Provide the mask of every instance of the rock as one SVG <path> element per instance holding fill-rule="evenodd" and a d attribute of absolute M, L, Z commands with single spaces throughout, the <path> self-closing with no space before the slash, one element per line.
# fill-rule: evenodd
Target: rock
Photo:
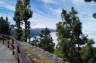
<path fill-rule="evenodd" d="M 44 51 L 44 50 L 40 48 L 35 46 L 30 46 L 33 48 L 31 49 L 38 52 L 41 53 L 37 55 L 42 56 L 44 56 L 49 57 L 47 58 L 55 63 L 64 63 L 63 59 L 54 54 L 51 53 L 47 51 Z"/>

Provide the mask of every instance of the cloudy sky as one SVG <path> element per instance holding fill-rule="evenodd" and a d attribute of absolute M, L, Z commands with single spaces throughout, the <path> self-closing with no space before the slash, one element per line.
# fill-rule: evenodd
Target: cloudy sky
<path fill-rule="evenodd" d="M 96 35 L 96 27 L 95 29 L 96 25 L 96 18 L 95 20 L 92 16 L 92 14 L 96 12 L 96 3 L 92 2 L 88 3 L 86 3 L 82 0 L 32 0 L 30 1 L 31 9 L 33 12 L 33 17 L 30 19 L 31 23 L 31 28 L 42 28 L 46 27 L 54 29 L 56 29 L 56 22 L 57 24 L 60 20 L 61 21 L 60 13 L 62 9 L 64 9 L 70 11 L 70 10 L 72 6 L 75 7 L 75 8 L 78 12 L 78 17 L 79 15 L 81 22 L 82 20 L 83 25 L 82 23 L 83 28 L 83 32 L 89 36 L 89 38 L 91 38 L 95 39 Z M 16 1 L 17 0 L 0 0 L 0 16 L 6 17 L 7 15 L 11 24 L 14 24 L 13 18 L 15 9 Z"/>

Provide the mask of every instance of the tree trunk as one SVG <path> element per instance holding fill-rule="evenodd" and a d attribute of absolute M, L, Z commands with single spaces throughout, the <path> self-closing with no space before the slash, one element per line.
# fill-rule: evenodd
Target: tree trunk
<path fill-rule="evenodd" d="M 24 41 L 27 42 L 27 36 L 28 38 L 27 33 L 27 21 L 27 20 L 23 22 L 25 22 L 25 26 L 24 37 Z"/>

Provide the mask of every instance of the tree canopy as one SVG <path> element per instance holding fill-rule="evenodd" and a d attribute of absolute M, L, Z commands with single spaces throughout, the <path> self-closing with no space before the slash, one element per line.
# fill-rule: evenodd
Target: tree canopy
<path fill-rule="evenodd" d="M 63 59 L 66 61 L 73 63 L 80 63 L 81 59 L 80 55 L 81 47 L 79 47 L 87 43 L 87 38 L 82 32 L 82 23 L 80 21 L 79 17 L 76 16 L 77 12 L 74 8 L 73 6 L 71 10 L 69 13 L 65 10 L 62 10 L 61 16 L 62 18 L 62 22 L 60 22 L 55 26 L 57 26 L 57 30 L 58 42 L 59 42 L 57 46 L 57 49 L 60 49 L 63 55 Z"/>
<path fill-rule="evenodd" d="M 5 20 L 3 17 L 0 17 L 0 34 L 3 34 L 10 35 L 10 25 L 8 21 L 8 20 L 7 16 Z"/>
<path fill-rule="evenodd" d="M 40 35 L 42 35 L 40 39 L 39 47 L 43 49 L 52 53 L 54 52 L 54 49 L 55 43 L 53 43 L 53 40 L 50 34 L 50 32 L 48 28 L 44 28 L 46 29 L 42 30 L 42 34 Z"/>

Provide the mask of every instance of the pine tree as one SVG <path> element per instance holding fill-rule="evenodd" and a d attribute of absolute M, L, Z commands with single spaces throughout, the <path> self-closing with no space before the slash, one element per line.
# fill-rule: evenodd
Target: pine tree
<path fill-rule="evenodd" d="M 5 20 L 3 17 L 0 17 L 0 34 L 10 35 L 10 25 L 8 21 L 8 19 L 7 16 Z"/>
<path fill-rule="evenodd" d="M 55 44 L 54 45 L 51 35 L 50 37 L 50 32 L 48 28 L 45 28 L 42 32 L 42 37 L 40 39 L 39 47 L 49 52 L 53 53 L 54 52 L 54 48 Z"/>
<path fill-rule="evenodd" d="M 31 45 L 39 47 L 40 42 L 40 38 L 36 37 L 34 37 L 32 42 L 30 43 Z"/>
<path fill-rule="evenodd" d="M 21 14 L 22 12 L 22 18 L 24 22 L 25 26 L 24 37 L 24 39 L 26 43 L 29 38 L 29 37 L 30 31 L 29 33 L 30 29 L 29 31 L 30 27 L 30 22 L 27 20 L 32 17 L 32 11 L 30 9 L 30 0 L 23 0 L 23 6 Z"/>
<path fill-rule="evenodd" d="M 27 29 L 28 39 L 30 43 L 30 21 L 28 21 L 27 24 Z"/>
<path fill-rule="evenodd" d="M 61 48 L 64 58 L 65 61 L 68 61 L 72 63 L 81 63 L 79 62 L 80 58 L 80 46 L 85 44 L 87 41 L 86 35 L 85 37 L 83 33 L 82 34 L 82 29 L 81 24 L 82 24 L 79 19 L 80 18 L 76 16 L 77 12 L 78 11 L 74 11 L 76 10 L 72 7 L 71 11 L 68 13 L 67 11 L 63 10 L 62 11 L 62 15 L 61 13 L 62 21 L 64 22 L 59 22 L 57 25 L 57 29 L 58 43 L 59 41 L 57 48 L 61 49 L 59 48 Z"/>
<path fill-rule="evenodd" d="M 18 40 L 24 39 L 26 43 L 28 40 L 28 38 L 30 42 L 30 21 L 27 20 L 32 17 L 32 11 L 30 9 L 30 0 L 17 0 L 16 10 L 14 15 L 14 19 L 16 22 L 17 29 L 15 30 L 17 31 L 16 34 Z M 22 37 L 23 35 L 22 27 L 21 26 L 24 21 L 25 26 L 24 33 L 24 37 Z"/>
<path fill-rule="evenodd" d="M 86 45 L 87 46 L 82 47 L 82 51 L 81 49 L 82 53 L 82 56 L 81 54 L 83 61 L 83 63 L 93 63 L 93 61 L 96 62 L 96 61 L 93 60 L 96 59 L 96 53 L 95 55 L 96 52 L 94 47 L 92 46 L 95 42 L 91 39 L 90 41 L 89 39 Z"/>
<path fill-rule="evenodd" d="M 17 0 L 16 9 L 15 14 L 14 12 L 14 17 L 13 18 L 16 23 L 16 28 L 17 26 L 16 31 L 16 35 L 15 33 L 16 37 L 15 35 L 16 39 L 21 40 L 22 40 L 22 34 L 21 21 L 22 21 L 21 12 L 22 12 L 21 9 L 23 5 L 22 1 L 21 0 Z"/>

